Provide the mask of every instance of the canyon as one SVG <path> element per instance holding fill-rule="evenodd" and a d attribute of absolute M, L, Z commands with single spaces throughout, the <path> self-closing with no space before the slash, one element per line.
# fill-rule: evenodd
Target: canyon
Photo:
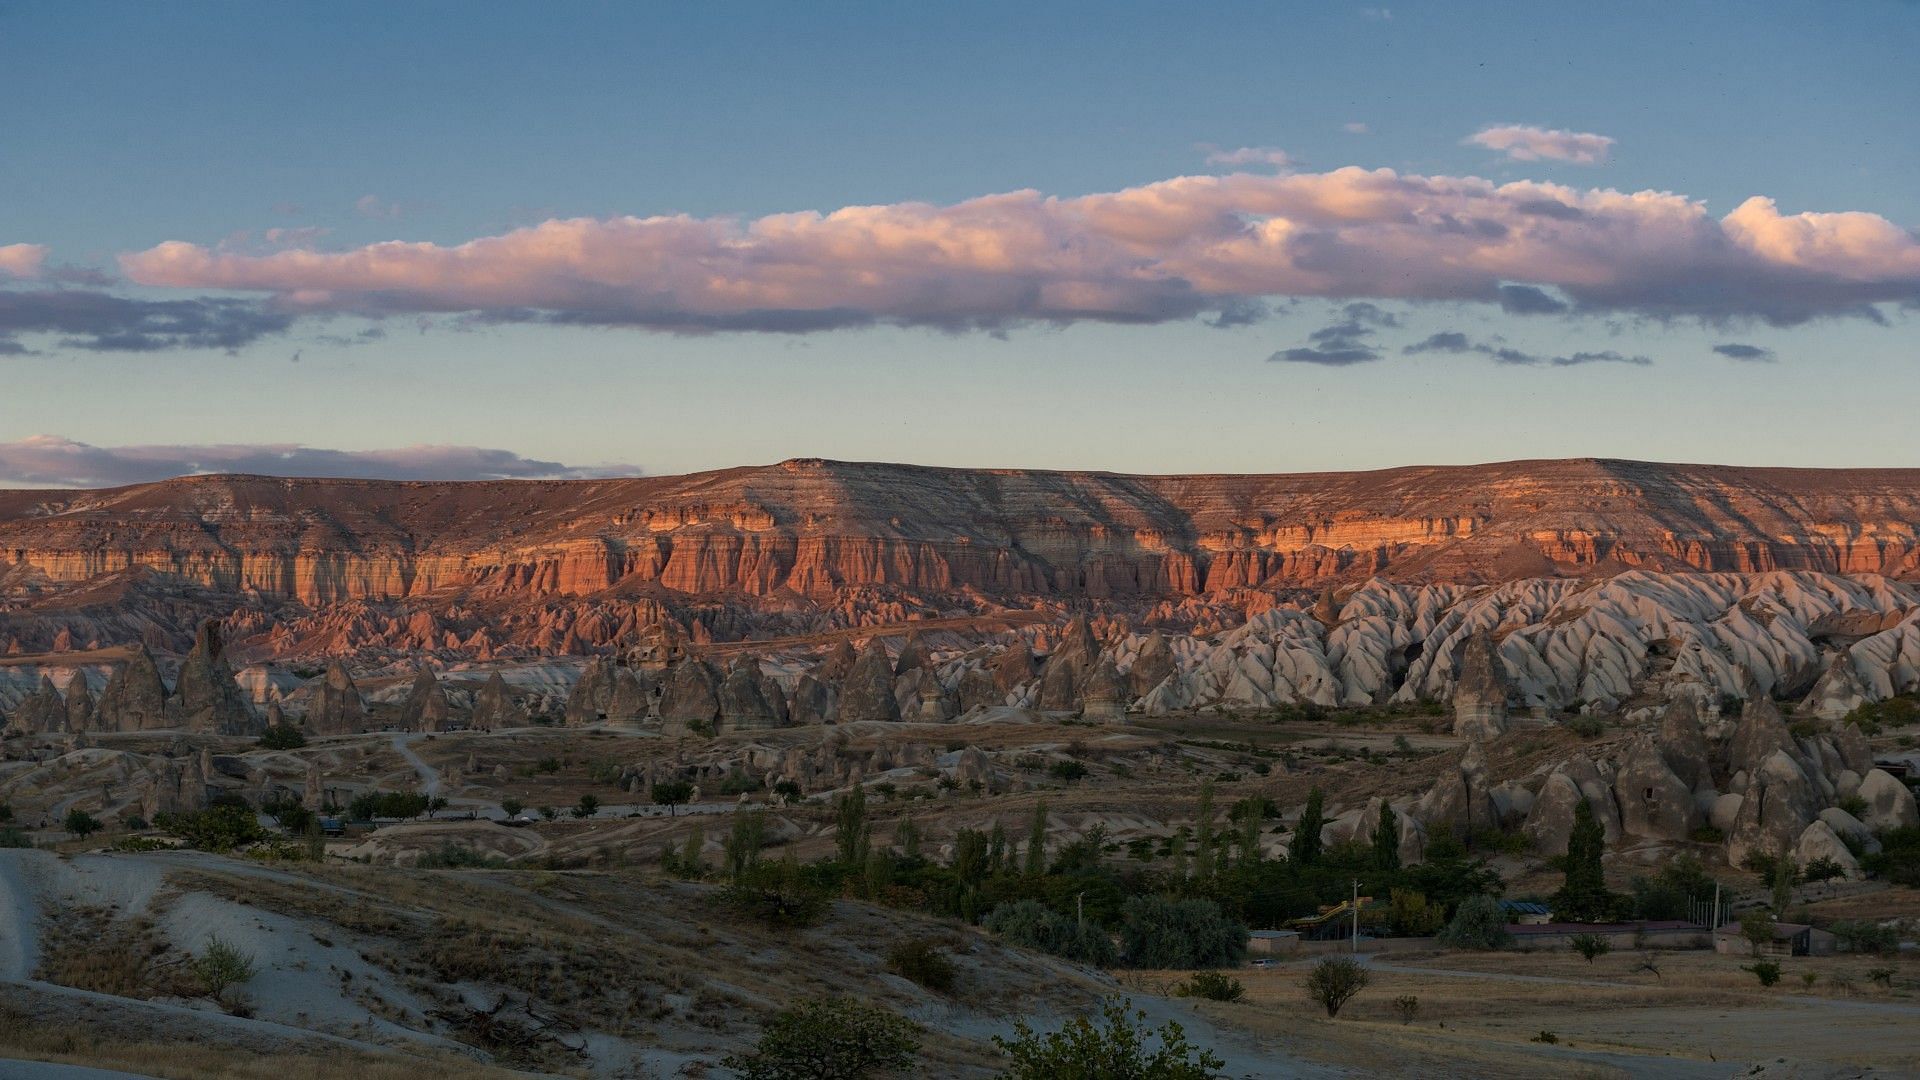
<path fill-rule="evenodd" d="M 261 657 L 387 649 L 582 654 L 614 647 L 648 625 L 668 622 L 702 640 L 729 640 L 1011 610 L 1099 610 L 1180 628 L 1228 626 L 1282 598 L 1373 578 L 1402 583 L 1491 584 L 1524 578 L 1599 577 L 1627 571 L 1750 573 L 1793 570 L 1920 577 L 1920 470 L 1764 469 L 1579 459 L 1311 474 L 1152 476 L 1004 469 L 956 469 L 799 459 L 683 476 L 571 481 L 399 482 L 202 475 L 119 489 L 0 491 L 0 646 L 17 655 L 134 642 L 182 653 L 204 617 L 228 617 L 239 655 Z"/>

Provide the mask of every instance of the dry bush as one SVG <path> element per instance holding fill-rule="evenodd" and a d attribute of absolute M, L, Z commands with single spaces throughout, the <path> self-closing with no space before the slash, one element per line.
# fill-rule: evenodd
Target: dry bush
<path fill-rule="evenodd" d="M 195 996 L 199 991 L 196 981 L 185 965 L 186 958 L 173 952 L 149 920 L 143 917 L 117 918 L 112 908 L 78 907 L 65 911 L 51 921 L 35 976 L 41 980 L 88 991 L 142 1000 L 166 996 Z"/>

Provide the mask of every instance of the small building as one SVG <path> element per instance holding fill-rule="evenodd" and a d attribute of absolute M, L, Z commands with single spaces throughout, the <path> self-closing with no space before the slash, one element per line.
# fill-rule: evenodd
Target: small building
<path fill-rule="evenodd" d="M 1597 924 L 1581 923 L 1527 923 L 1510 927 L 1516 948 L 1523 951 L 1561 950 L 1568 948 L 1575 937 L 1589 935 L 1602 938 L 1615 950 L 1646 948 L 1675 949 L 1705 948 L 1709 946 L 1708 930 L 1705 926 L 1682 920 L 1651 920 L 1642 922 Z"/>
<path fill-rule="evenodd" d="M 1552 922 L 1552 912 L 1545 904 L 1529 901 L 1501 900 L 1498 905 L 1509 923 L 1519 925 L 1545 925 Z"/>
<path fill-rule="evenodd" d="M 1253 956 L 1272 956 L 1299 952 L 1301 936 L 1298 932 L 1290 930 L 1255 930 L 1250 932 L 1247 945 L 1249 954 Z"/>
<path fill-rule="evenodd" d="M 1774 922 L 1773 927 L 1773 940 L 1758 951 L 1765 956 L 1827 956 L 1836 953 L 1838 939 L 1833 933 L 1805 924 Z M 1714 931 L 1714 949 L 1721 954 L 1748 955 L 1754 951 L 1753 946 L 1743 934 L 1737 922 Z"/>

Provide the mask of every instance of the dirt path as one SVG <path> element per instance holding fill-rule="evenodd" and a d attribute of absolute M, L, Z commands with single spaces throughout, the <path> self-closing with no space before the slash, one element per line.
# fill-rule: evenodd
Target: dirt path
<path fill-rule="evenodd" d="M 418 734 L 394 733 L 391 739 L 391 744 L 395 751 L 415 769 L 421 780 L 422 793 L 431 798 L 439 796 L 441 792 L 441 779 L 438 771 L 431 767 L 412 750 L 411 743 L 422 736 Z"/>

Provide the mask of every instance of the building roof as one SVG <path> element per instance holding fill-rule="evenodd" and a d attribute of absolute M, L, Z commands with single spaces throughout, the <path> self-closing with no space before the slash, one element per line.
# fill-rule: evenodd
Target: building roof
<path fill-rule="evenodd" d="M 1254 930 L 1250 932 L 1250 938 L 1270 939 L 1299 937 L 1299 932 L 1290 930 Z"/>
<path fill-rule="evenodd" d="M 1683 920 L 1651 920 L 1642 922 L 1599 924 L 1562 922 L 1530 925 L 1525 924 L 1509 926 L 1507 930 L 1516 935 L 1537 935 L 1594 933 L 1629 933 L 1642 930 L 1659 931 L 1690 929 L 1704 929 L 1697 924 Z"/>
<path fill-rule="evenodd" d="M 1551 910 L 1546 904 L 1530 901 L 1500 900 L 1499 905 L 1501 910 L 1516 913 L 1538 915 L 1551 915 Z"/>

